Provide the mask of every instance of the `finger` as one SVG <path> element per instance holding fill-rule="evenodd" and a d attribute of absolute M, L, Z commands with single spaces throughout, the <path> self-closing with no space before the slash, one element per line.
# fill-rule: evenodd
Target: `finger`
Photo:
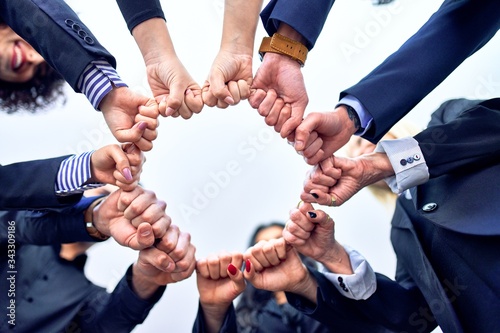
<path fill-rule="evenodd" d="M 171 224 L 167 230 L 164 236 L 155 243 L 155 247 L 166 253 L 169 253 L 174 250 L 177 245 L 180 233 L 178 226 Z"/>
<path fill-rule="evenodd" d="M 189 109 L 191 113 L 200 113 L 203 108 L 204 104 L 200 87 L 196 85 L 196 86 L 188 88 L 185 93 L 184 102 L 185 106 Z"/>
<path fill-rule="evenodd" d="M 304 157 L 305 162 L 310 165 L 315 165 L 321 162 L 325 157 L 325 153 L 323 149 L 324 148 L 320 148 L 312 157 Z"/>
<path fill-rule="evenodd" d="M 129 161 L 124 151 L 117 145 L 112 145 L 106 150 L 108 158 L 109 158 L 113 161 L 116 166 L 116 170 L 118 170 L 123 177 L 120 181 L 129 182 L 133 182 L 133 178 Z"/>
<path fill-rule="evenodd" d="M 211 73 L 209 80 L 210 84 L 210 90 L 212 93 L 219 101 L 224 102 L 222 105 L 234 105 L 235 101 L 229 88 L 227 84 L 223 74 L 218 70 L 216 70 Z"/>
<path fill-rule="evenodd" d="M 314 158 L 316 154 L 320 151 L 323 145 L 323 141 L 322 138 L 319 137 L 306 147 L 307 148 L 303 150 L 303 156 L 306 158 Z"/>
<path fill-rule="evenodd" d="M 154 125 L 155 127 L 151 129 L 149 124 L 148 126 L 144 131 L 141 137 L 149 141 L 153 141 L 157 138 L 158 134 L 157 127 L 159 126 L 159 122 L 157 120 Z M 135 123 L 142 122 L 147 122 L 150 118 L 145 117 L 139 114 L 135 117 Z"/>
<path fill-rule="evenodd" d="M 208 81 L 205 81 L 205 82 L 201 91 L 202 100 L 204 104 L 210 107 L 214 107 L 217 103 L 217 99 L 212 93 L 209 88 L 210 86 Z"/>
<path fill-rule="evenodd" d="M 197 260 L 196 265 L 196 269 L 197 273 L 201 275 L 203 278 L 208 279 L 210 276 L 208 267 L 208 263 L 207 258 L 205 258 Z"/>
<path fill-rule="evenodd" d="M 285 104 L 284 105 L 279 112 L 277 121 L 275 126 L 274 127 L 275 131 L 279 133 L 280 133 L 282 127 L 284 123 L 288 120 L 291 115 L 291 107 L 289 103 Z"/>
<path fill-rule="evenodd" d="M 190 277 L 194 271 L 196 263 L 195 260 L 191 260 L 189 263 L 189 267 L 185 270 L 180 272 L 175 272 L 171 273 L 171 277 L 173 281 L 178 282 L 186 279 Z"/>
<path fill-rule="evenodd" d="M 221 269 L 220 260 L 218 255 L 209 255 L 206 260 L 210 279 L 213 280 L 217 280 L 221 278 L 221 273 L 220 275 Z"/>
<path fill-rule="evenodd" d="M 309 114 L 295 129 L 295 148 L 297 151 L 301 151 L 305 149 L 305 143 L 308 142 L 310 134 L 317 128 L 320 117 L 313 115 Z"/>
<path fill-rule="evenodd" d="M 249 98 L 250 94 L 250 84 L 245 80 L 238 80 L 237 82 L 239 93 L 241 100 L 244 100 Z"/>
<path fill-rule="evenodd" d="M 256 89 L 250 96 L 248 100 L 251 107 L 258 110 L 260 105 L 267 95 L 265 91 L 261 89 Z"/>
<path fill-rule="evenodd" d="M 138 226 L 137 231 L 137 243 L 138 243 L 140 247 L 144 248 L 151 247 L 154 243 L 155 239 L 154 235 L 152 231 L 152 226 L 147 223 L 143 223 Z"/>
<path fill-rule="evenodd" d="M 232 263 L 227 264 L 227 274 L 231 280 L 234 284 L 235 288 L 238 293 L 242 292 L 245 289 L 246 285 L 243 273 L 237 268 L 241 266 L 238 266 Z"/>
<path fill-rule="evenodd" d="M 155 130 L 158 126 L 158 119 L 157 119 L 159 115 L 158 104 L 154 103 L 156 104 L 147 106 L 143 105 L 139 106 L 138 110 L 139 112 L 136 116 L 136 123 L 137 121 L 137 117 L 139 117 L 148 124 L 148 129 Z"/>
<path fill-rule="evenodd" d="M 180 232 L 175 248 L 167 254 L 176 262 L 176 264 L 184 259 L 188 252 L 191 244 L 191 236 L 189 233 L 185 232 Z M 185 266 L 184 269 L 186 268 Z"/>
<path fill-rule="evenodd" d="M 271 265 L 264 252 L 264 246 L 268 243 L 265 241 L 260 241 L 250 249 L 251 257 L 252 264 L 253 264 L 256 271 L 259 272 L 263 270 L 264 268 L 272 266 Z"/>
<path fill-rule="evenodd" d="M 271 89 L 267 91 L 267 92 L 257 109 L 260 115 L 266 117 L 266 123 L 269 125 L 273 125 L 274 127 L 274 123 L 272 124 L 268 123 L 268 119 L 267 119 L 269 115 L 273 110 L 273 106 L 277 103 L 276 107 L 274 109 L 274 113 L 272 114 L 278 114 L 280 111 L 283 105 L 284 104 L 282 99 L 277 97 L 277 94 L 275 90 Z M 272 117 L 271 120 L 275 120 Z M 277 116 L 276 119 L 277 121 Z"/>
<path fill-rule="evenodd" d="M 302 108 L 302 110 L 298 115 L 294 113 L 297 108 L 292 107 L 291 110 L 291 114 L 286 120 L 282 126 L 280 133 L 281 137 L 283 138 L 287 137 L 295 131 L 297 127 L 302 123 L 304 110 Z"/>
<path fill-rule="evenodd" d="M 149 247 L 140 251 L 139 256 L 140 261 L 142 265 L 150 265 L 161 271 L 166 272 L 170 272 L 175 264 L 170 257 L 166 254 L 153 247 Z"/>
<path fill-rule="evenodd" d="M 156 196 L 154 192 L 147 190 L 143 190 L 141 194 L 135 197 L 129 204 L 124 211 L 124 217 L 127 219 L 132 221 L 134 219 L 141 216 L 146 209 L 151 205 L 156 204 L 157 202 Z M 166 203 L 160 201 L 159 205 L 165 204 L 164 205 L 166 208 Z"/>
<path fill-rule="evenodd" d="M 145 194 L 139 198 L 137 198 L 134 202 L 133 208 L 130 207 L 125 210 L 124 215 L 125 217 L 130 219 L 132 224 L 135 226 L 143 222 L 147 222 L 151 224 L 155 223 L 166 216 L 165 212 L 166 208 L 166 202 L 159 200 L 155 200 L 153 195 L 151 198 L 145 198 Z M 137 202 L 140 200 L 144 201 L 141 203 Z"/>
<path fill-rule="evenodd" d="M 234 81 L 229 81 L 227 84 L 228 89 L 230 93 L 232 100 L 233 98 L 232 104 L 225 100 L 225 102 L 231 105 L 234 105 L 238 104 L 241 100 L 240 92 L 239 90 L 238 83 Z"/>
<path fill-rule="evenodd" d="M 139 196 L 143 193 L 144 193 L 144 189 L 142 187 L 138 187 L 131 191 L 121 191 L 119 192 L 119 196 L 117 204 L 117 207 L 119 211 L 124 212 L 127 207 Z"/>

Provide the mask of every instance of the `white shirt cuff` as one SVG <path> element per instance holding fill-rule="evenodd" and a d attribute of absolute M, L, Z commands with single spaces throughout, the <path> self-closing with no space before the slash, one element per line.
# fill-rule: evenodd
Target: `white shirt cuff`
<path fill-rule="evenodd" d="M 376 277 L 374 272 L 367 260 L 358 252 L 348 246 L 343 245 L 350 258 L 351 265 L 355 273 L 351 275 L 331 273 L 323 267 L 321 271 L 325 276 L 338 290 L 341 294 L 348 298 L 356 300 L 367 300 L 376 290 Z"/>
<path fill-rule="evenodd" d="M 366 133 L 370 126 L 373 120 L 373 118 L 371 115 L 357 98 L 351 95 L 347 95 L 340 100 L 337 104 L 336 107 L 340 104 L 350 105 L 357 113 L 360 120 L 360 127 L 361 127 L 359 131 L 354 135 L 361 136 Z"/>
<path fill-rule="evenodd" d="M 401 193 L 410 188 L 427 182 L 429 178 L 428 168 L 421 150 L 417 141 L 411 137 L 392 140 L 383 140 L 378 143 L 374 151 L 379 152 L 386 153 L 390 161 L 396 175 L 394 176 L 386 178 L 385 181 L 394 193 Z"/>

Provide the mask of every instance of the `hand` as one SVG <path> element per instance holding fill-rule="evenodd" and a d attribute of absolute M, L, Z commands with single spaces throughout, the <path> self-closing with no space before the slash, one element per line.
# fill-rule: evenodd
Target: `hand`
<path fill-rule="evenodd" d="M 315 202 L 324 205 L 330 205 L 340 206 L 363 188 L 395 174 L 386 153 L 371 153 L 352 159 L 332 156 L 322 161 L 319 165 L 314 167 L 308 178 L 304 184 L 304 190 L 301 194 L 301 199 L 306 202 Z"/>
<path fill-rule="evenodd" d="M 308 102 L 308 98 L 305 86 L 300 64 L 296 61 L 286 56 L 274 53 L 266 53 L 253 81 L 252 88 L 257 89 L 256 93 L 251 95 L 249 99 L 250 104 L 253 108 L 258 109 L 259 114 L 265 117 L 267 125 L 274 126 L 278 125 L 275 130 L 279 129 L 280 135 L 284 138 L 292 134 L 295 129 L 301 122 Z M 282 100 L 283 104 L 282 108 L 268 101 L 273 97 L 266 99 L 266 94 L 271 90 L 273 90 L 272 94 L 276 93 L 276 96 Z M 281 111 L 285 114 L 280 115 Z"/>
<path fill-rule="evenodd" d="M 111 236 L 121 245 L 129 247 L 138 250 L 154 245 L 155 238 L 160 238 L 164 236 L 170 228 L 171 220 L 169 216 L 165 214 L 166 203 L 157 199 L 153 192 L 145 190 L 140 187 L 136 187 L 133 191 L 127 192 L 122 190 L 118 190 L 112 193 L 101 203 L 94 208 L 93 217 L 94 225 L 102 234 Z"/>
<path fill-rule="evenodd" d="M 250 95 L 250 87 L 252 83 L 252 58 L 250 49 L 250 54 L 240 53 L 236 50 L 225 50 L 221 49 L 218 54 L 213 63 L 207 81 L 203 84 L 202 93 L 203 102 L 208 106 L 212 107 L 216 105 L 220 108 L 226 108 L 230 105 L 236 105 L 242 100 L 247 99 Z"/>
<path fill-rule="evenodd" d="M 142 170 L 142 166 L 145 160 L 142 151 L 137 148 L 134 144 L 126 144 L 121 148 L 117 145 L 109 145 L 97 150 L 93 152 L 90 160 L 91 174 L 91 179 L 87 182 L 98 182 L 116 185 L 127 191 L 133 190 L 138 184 Z"/>
<path fill-rule="evenodd" d="M 190 233 L 180 232 L 178 227 L 174 225 L 170 225 L 169 229 L 165 235 L 158 243 L 162 243 L 166 237 L 170 239 L 165 243 L 169 243 L 174 247 L 160 246 L 157 245 L 141 250 L 136 265 L 136 270 L 141 273 L 144 279 L 157 286 L 164 285 L 181 281 L 191 276 L 194 271 L 196 263 L 195 256 L 196 248 L 190 243 Z"/>
<path fill-rule="evenodd" d="M 99 105 L 107 124 L 115 138 L 121 143 L 130 142 L 134 143 L 143 151 L 148 151 L 152 149 L 152 141 L 156 139 L 157 135 L 158 119 L 158 106 L 154 100 L 136 93 L 126 87 L 121 87 L 117 88 L 113 88 L 102 100 Z M 153 112 L 145 112 L 145 114 L 139 117 L 139 108 L 145 106 Z"/>
<path fill-rule="evenodd" d="M 311 204 L 307 203 L 303 203 L 298 209 L 295 209 L 290 212 L 290 218 L 286 223 L 283 233 L 283 238 L 299 252 L 306 256 L 322 263 L 333 272 L 344 274 L 353 274 L 349 258 L 342 245 L 339 244 L 335 238 L 335 224 L 328 214 L 321 210 L 315 210 Z"/>
<path fill-rule="evenodd" d="M 199 113 L 203 107 L 203 101 L 201 95 L 201 88 L 192 78 L 175 54 L 171 55 L 166 55 L 147 61 L 146 66 L 149 84 L 154 95 L 159 104 L 160 113 L 164 116 L 171 116 L 175 117 L 180 116 L 185 119 L 189 119 L 193 113 Z"/>
<path fill-rule="evenodd" d="M 305 285 L 305 281 L 309 278 L 309 274 L 305 266 L 302 262 L 295 249 L 287 245 L 283 238 L 271 239 L 267 241 L 261 241 L 250 248 L 243 254 L 246 261 L 246 265 L 244 273 L 245 278 L 257 288 L 272 291 L 284 291 L 297 292 Z"/>
<path fill-rule="evenodd" d="M 198 290 L 200 295 L 200 302 L 203 306 L 211 307 L 211 309 L 221 307 L 225 308 L 223 314 L 235 298 L 243 292 L 246 286 L 240 267 L 242 267 L 243 257 L 242 253 L 228 253 L 224 252 L 217 255 L 211 255 L 206 258 L 198 260 L 196 265 Z"/>
<path fill-rule="evenodd" d="M 313 165 L 317 164 L 327 157 L 332 155 L 349 141 L 350 138 L 356 131 L 354 124 L 349 118 L 346 108 L 341 105 L 332 112 L 325 112 L 323 113 L 315 112 L 308 114 L 301 124 L 297 127 L 293 136 L 289 136 L 288 140 L 294 143 L 295 150 L 302 154 L 308 164 Z M 310 142 L 309 137 L 315 131 L 322 141 L 322 145 L 313 149 L 308 149 L 307 143 Z"/>

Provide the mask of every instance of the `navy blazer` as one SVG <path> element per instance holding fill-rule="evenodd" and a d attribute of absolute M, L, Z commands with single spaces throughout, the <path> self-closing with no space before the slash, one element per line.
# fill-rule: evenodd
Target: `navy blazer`
<path fill-rule="evenodd" d="M 55 70 L 59 72 L 75 91 L 79 92 L 77 88 L 78 79 L 88 65 L 93 61 L 103 59 L 107 61 L 116 69 L 116 60 L 99 42 L 86 25 L 82 22 L 74 11 L 62 0 L 18 0 L 14 1 L 6 0 L 0 0 L 0 16 L 15 32 L 31 44 Z M 138 24 L 150 18 L 159 17 L 164 19 L 164 15 L 158 0 L 145 0 L 141 1 L 127 0 L 117 0 L 120 9 L 130 31 Z"/>
<path fill-rule="evenodd" d="M 398 121 L 409 112 L 429 93 L 435 88 L 465 60 L 488 42 L 500 28 L 500 2 L 496 0 L 446 0 L 436 13 L 409 39 L 394 53 L 358 83 L 342 92 L 340 97 L 347 95 L 354 95 L 374 118 L 370 128 L 362 137 L 376 143 Z"/>
<path fill-rule="evenodd" d="M 500 321 L 497 315 L 500 311 L 500 283 L 498 279 L 500 272 L 500 207 L 497 200 L 500 196 L 500 188 L 498 184 L 500 173 L 499 98 L 482 102 L 460 114 L 456 120 L 444 125 L 431 126 L 416 137 L 419 142 L 429 141 L 433 150 L 425 159 L 430 162 L 431 179 L 426 183 L 412 190 L 412 199 L 407 199 L 404 195 L 398 198 L 392 222 L 391 241 L 397 256 L 397 269 L 395 281 L 377 273 L 377 291 L 365 301 L 357 301 L 346 298 L 321 274 L 315 273 L 319 286 L 317 307 L 294 295 L 287 295 L 291 304 L 320 321 L 335 324 L 335 316 L 353 322 L 369 322 L 397 332 L 431 332 L 438 324 L 444 332 L 500 332 Z M 447 119 L 447 108 L 442 108 L 434 117 L 434 123 L 440 119 Z"/>
<path fill-rule="evenodd" d="M 65 207 L 77 203 L 81 198 L 83 194 L 76 194 L 62 197 L 55 194 L 55 183 L 60 164 L 67 156 L 60 157 L 43 160 L 37 160 L 12 164 L 4 166 L 0 166 L 0 184 L 1 188 L 0 195 L 0 209 L 32 209 L 55 208 Z"/>
<path fill-rule="evenodd" d="M 284 22 L 292 27 L 304 37 L 307 41 L 306 46 L 309 50 L 313 48 L 319 35 L 321 32 L 333 4 L 335 0 L 319 0 L 311 1 L 293 0 L 289 1 L 271 0 L 261 13 L 261 18 L 265 29 L 269 35 L 274 34 L 278 29 L 280 22 Z"/>

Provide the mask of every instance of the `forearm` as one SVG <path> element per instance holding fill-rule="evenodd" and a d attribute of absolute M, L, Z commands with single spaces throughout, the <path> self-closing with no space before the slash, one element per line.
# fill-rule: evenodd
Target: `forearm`
<path fill-rule="evenodd" d="M 148 277 L 143 274 L 137 267 L 137 263 L 134 263 L 132 270 L 132 278 L 131 282 L 132 288 L 135 294 L 140 298 L 144 300 L 147 300 L 153 296 L 161 286 L 157 284 Z"/>
<path fill-rule="evenodd" d="M 132 34 L 140 50 L 146 64 L 150 61 L 165 55 L 168 55 L 176 57 L 175 51 L 165 20 L 158 18 L 153 18 L 139 24 L 132 30 Z"/>
<path fill-rule="evenodd" d="M 345 274 L 349 275 L 354 273 L 351 264 L 349 255 L 343 246 L 335 240 L 335 243 L 330 250 L 325 253 L 319 261 L 329 271 L 338 274 Z"/>
<path fill-rule="evenodd" d="M 240 0 L 225 0 L 223 28 L 221 43 L 221 48 L 237 48 L 238 53 L 243 53 L 253 55 L 253 48 L 255 39 L 255 35 L 258 22 L 259 14 L 263 1 L 261 0 L 250 1 Z"/>
<path fill-rule="evenodd" d="M 222 326 L 225 321 L 228 314 L 228 310 L 232 307 L 232 303 L 226 304 L 222 304 L 212 305 L 204 304 L 200 301 L 200 305 L 202 313 L 202 319 L 204 323 L 205 333 L 216 333 L 220 331 Z"/>
<path fill-rule="evenodd" d="M 288 290 L 284 291 L 295 294 L 306 299 L 312 303 L 317 305 L 317 291 L 318 285 L 316 280 L 314 276 L 307 270 L 306 271 L 307 273 L 304 279 L 298 283 Z"/>
<path fill-rule="evenodd" d="M 395 173 L 391 163 L 386 153 L 378 153 L 374 152 L 369 154 L 363 155 L 360 157 L 364 172 L 363 173 L 361 181 L 362 187 L 368 186 L 386 178 L 394 175 Z"/>

